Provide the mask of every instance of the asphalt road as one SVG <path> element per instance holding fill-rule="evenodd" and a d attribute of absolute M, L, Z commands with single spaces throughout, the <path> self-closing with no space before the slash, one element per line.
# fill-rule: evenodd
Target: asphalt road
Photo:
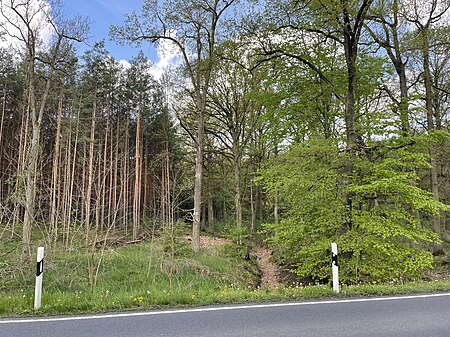
<path fill-rule="evenodd" d="M 143 337 L 156 336 L 185 337 L 216 337 L 220 336 L 247 337 L 253 336 L 264 337 L 298 336 L 311 337 L 325 336 L 360 337 L 450 337 L 450 293 L 440 294 L 400 297 L 342 300 L 266 304 L 159 311 L 151 311 L 91 316 L 65 317 L 55 317 L 15 320 L 0 319 L 0 337 Z"/>

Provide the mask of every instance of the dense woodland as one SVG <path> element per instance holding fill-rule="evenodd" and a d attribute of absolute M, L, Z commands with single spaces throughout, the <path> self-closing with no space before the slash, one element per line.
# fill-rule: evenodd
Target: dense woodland
<path fill-rule="evenodd" d="M 67 18 L 57 1 L 15 0 L 1 0 L 0 37 L 15 42 L 0 51 L 0 207 L 1 239 L 21 238 L 23 261 L 30 259 L 34 231 L 42 232 L 48 245 L 68 250 L 75 244 L 82 244 L 87 252 L 95 250 L 97 242 L 119 234 L 135 240 L 154 235 L 162 228 L 180 223 L 191 224 L 193 249 L 198 252 L 200 231 L 231 232 L 246 238 L 242 244 L 261 239 L 274 248 L 277 261 L 307 280 L 319 281 L 328 279 L 331 241 L 339 244 L 342 281 L 352 283 L 417 277 L 433 266 L 433 255 L 441 254 L 443 244 L 449 240 L 450 180 L 449 132 L 450 94 L 450 2 L 446 0 L 325 0 L 295 1 L 191 0 L 143 1 L 142 11 L 125 16 L 123 26 L 111 27 L 111 38 L 121 44 L 170 44 L 178 53 L 179 62 L 156 81 L 150 73 L 151 63 L 141 52 L 125 66 L 110 56 L 101 40 L 82 54 L 76 48 L 89 36 L 87 18 Z M 45 42 L 42 27 L 50 27 L 53 37 Z"/>

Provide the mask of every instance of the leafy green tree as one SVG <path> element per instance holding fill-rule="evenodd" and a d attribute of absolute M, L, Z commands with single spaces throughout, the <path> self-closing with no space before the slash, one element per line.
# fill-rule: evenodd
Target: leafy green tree
<path fill-rule="evenodd" d="M 402 127 L 394 126 L 397 119 L 380 99 L 379 90 L 383 82 L 392 77 L 385 58 L 374 53 L 360 41 L 368 19 L 372 1 L 362 1 L 357 3 L 320 1 L 306 3 L 285 1 L 269 4 L 269 12 L 287 14 L 274 16 L 269 25 L 270 32 L 258 40 L 261 62 L 273 62 L 279 58 L 289 71 L 281 72 L 274 82 L 276 87 L 283 90 L 272 96 L 280 102 L 274 105 L 272 116 L 294 130 L 289 139 L 292 144 L 276 159 L 270 162 L 258 180 L 272 197 L 282 196 L 284 212 L 279 225 L 267 225 L 269 240 L 274 247 L 283 247 L 279 257 L 301 276 L 319 281 L 329 279 L 329 247 L 331 242 L 338 242 L 343 260 L 343 279 L 349 282 L 395 279 L 399 277 L 416 277 L 425 269 L 431 268 L 433 260 L 426 243 L 435 243 L 440 240 L 426 225 L 429 219 L 448 209 L 422 187 L 420 179 L 422 171 L 428 168 L 425 141 L 421 138 L 399 137 L 399 128 L 406 135 L 408 128 L 407 111 L 401 114 Z M 321 116 L 320 111 L 335 119 L 336 133 L 319 132 L 321 123 L 314 123 L 312 116 Z M 401 99 L 399 109 L 405 109 L 406 96 Z M 339 134 L 344 124 L 345 139 Z M 315 39 L 323 42 L 316 48 Z M 292 81 L 282 81 L 284 75 Z M 311 105 L 312 96 L 318 101 Z M 295 77 L 295 68 L 301 76 Z"/>
<path fill-rule="evenodd" d="M 230 41 L 221 45 L 220 51 L 221 59 L 212 76 L 208 107 L 210 111 L 206 126 L 207 132 L 213 139 L 212 143 L 218 144 L 215 146 L 230 163 L 234 178 L 234 199 L 235 222 L 237 227 L 243 227 L 243 192 L 250 190 L 244 186 L 245 179 L 244 174 L 245 158 L 250 150 L 250 141 L 253 136 L 252 131 L 258 121 L 258 113 L 261 107 L 260 103 L 256 102 L 254 93 L 260 89 L 261 78 L 262 72 L 251 72 L 244 66 L 245 60 L 245 51 L 240 50 L 237 44 Z"/>
<path fill-rule="evenodd" d="M 413 42 L 417 44 L 421 60 L 421 67 L 423 83 L 426 117 L 426 130 L 431 136 L 435 130 L 440 128 L 441 118 L 439 114 L 441 112 L 435 107 L 434 100 L 434 94 L 435 88 L 433 88 L 431 68 L 431 61 L 432 47 L 430 41 L 430 30 L 435 26 L 439 26 L 440 22 L 446 13 L 449 12 L 450 6 L 449 1 L 432 0 L 419 3 L 415 0 L 401 4 L 405 19 L 416 26 L 417 31 L 414 35 Z M 430 166 L 430 185 L 434 198 L 439 201 L 439 192 L 438 169 L 436 161 L 436 153 L 434 144 L 430 144 L 429 148 Z M 444 237 L 440 217 L 433 217 L 433 229 L 440 237 Z M 433 249 L 437 252 L 443 249 L 440 245 L 436 245 Z"/>
<path fill-rule="evenodd" d="M 286 211 L 279 225 L 265 225 L 269 243 L 277 248 L 277 255 L 282 262 L 288 265 L 301 277 L 316 282 L 325 282 L 330 279 L 329 256 L 331 242 L 338 242 L 341 259 L 340 267 L 342 282 L 349 283 L 396 280 L 401 277 L 412 278 L 420 276 L 424 270 L 432 268 L 433 260 L 431 253 L 424 248 L 424 243 L 437 241 L 438 237 L 432 231 L 421 225 L 421 219 L 417 214 L 432 215 L 449 208 L 435 200 L 429 193 L 417 186 L 418 177 L 417 170 L 428 166 L 426 156 L 395 140 L 373 144 L 371 157 L 358 156 L 355 160 L 355 178 L 348 187 L 348 192 L 352 197 L 353 206 L 351 212 L 353 226 L 344 230 L 342 226 L 348 215 L 347 203 L 342 198 L 342 167 L 346 161 L 336 140 L 312 139 L 305 143 L 292 146 L 287 152 L 272 162 L 262 173 L 261 179 L 269 194 L 281 191 L 286 207 Z"/>

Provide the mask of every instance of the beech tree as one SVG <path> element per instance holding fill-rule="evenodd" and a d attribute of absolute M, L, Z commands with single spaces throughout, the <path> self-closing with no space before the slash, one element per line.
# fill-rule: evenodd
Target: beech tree
<path fill-rule="evenodd" d="M 213 74 L 209 105 L 211 117 L 208 121 L 208 133 L 211 133 L 218 143 L 226 149 L 226 153 L 230 155 L 234 180 L 234 205 L 236 226 L 240 228 L 243 224 L 242 206 L 243 184 L 243 162 L 248 151 L 248 146 L 251 136 L 250 132 L 252 125 L 256 119 L 251 117 L 255 114 L 256 107 L 250 95 L 255 90 L 256 84 L 256 80 L 249 71 L 239 65 L 242 61 L 237 55 L 233 55 L 236 51 L 240 52 L 235 44 L 231 43 L 227 46 L 222 46 L 222 50 L 221 54 L 226 53 L 229 60 L 222 59 Z"/>
<path fill-rule="evenodd" d="M 282 250 L 280 258 L 302 277 L 313 277 L 315 281 L 327 280 L 327 257 L 330 241 L 338 242 L 348 270 L 342 272 L 348 283 L 372 279 L 388 279 L 406 275 L 413 276 L 432 266 L 432 255 L 421 247 L 427 244 L 438 242 L 438 237 L 430 230 L 420 228 L 418 214 L 435 216 L 449 207 L 431 198 L 425 190 L 416 188 L 417 172 L 426 168 L 426 157 L 414 143 L 424 145 L 422 138 L 414 141 L 405 140 L 387 127 L 392 123 L 384 105 L 379 103 L 379 91 L 385 74 L 382 58 L 367 55 L 370 49 L 362 49 L 361 37 L 368 24 L 371 1 L 352 2 L 286 2 L 270 4 L 269 11 L 286 15 L 273 15 L 266 38 L 259 41 L 262 62 L 271 61 L 278 57 L 289 59 L 300 68 L 308 68 L 329 85 L 334 96 L 342 102 L 336 106 L 345 125 L 345 156 L 342 151 L 343 142 L 338 133 L 327 140 L 309 128 L 307 139 L 299 139 L 262 171 L 261 180 L 269 194 L 275 196 L 282 190 L 286 210 L 279 225 L 267 225 L 270 243 Z M 320 54 L 311 48 L 315 36 L 322 40 L 322 45 L 329 41 L 337 42 L 336 56 L 345 62 L 345 91 L 339 91 L 338 85 L 344 82 L 332 80 L 337 72 L 328 73 L 324 71 L 330 53 Z M 390 265 L 379 262 L 391 255 L 396 257 Z M 307 43 L 299 46 L 294 45 L 295 35 Z M 298 98 L 287 103 L 298 108 L 302 101 Z M 407 114 L 405 109 L 402 130 L 407 131 Z M 419 245 L 418 253 L 411 249 L 411 242 Z M 298 119 L 298 123 L 308 124 L 308 121 Z M 408 264 L 414 259 L 415 266 Z M 378 261 L 378 265 L 367 261 Z"/>
<path fill-rule="evenodd" d="M 268 59 L 281 56 L 285 56 L 300 62 L 318 74 L 324 81 L 331 83 L 322 70 L 319 59 L 311 57 L 307 49 L 308 42 L 299 50 L 292 50 L 292 38 L 296 36 L 305 41 L 309 41 L 309 34 L 315 34 L 321 37 L 325 43 L 337 43 L 343 48 L 346 76 L 346 90 L 341 99 L 345 107 L 343 117 L 345 122 L 346 150 L 348 155 L 346 164 L 343 170 L 344 178 L 342 182 L 344 186 L 342 191 L 349 212 L 342 230 L 352 229 L 353 223 L 351 212 L 353 206 L 351 197 L 347 192 L 347 187 L 351 184 L 354 173 L 354 158 L 357 152 L 364 145 L 362 134 L 357 125 L 357 94 L 359 74 L 359 57 L 360 40 L 373 0 L 364 0 L 353 2 L 345 0 L 339 1 L 315 1 L 307 2 L 286 0 L 275 3 L 267 3 L 267 15 L 275 18 L 269 21 L 268 27 L 271 31 L 267 38 L 259 39 L 261 55 L 267 55 Z M 281 11 L 285 15 L 278 15 Z M 335 89 L 334 94 L 339 93 Z"/>
<path fill-rule="evenodd" d="M 415 25 L 418 34 L 415 37 L 418 41 L 419 48 L 422 59 L 422 71 L 423 85 L 425 92 L 426 128 L 429 134 L 433 134 L 433 131 L 440 128 L 441 120 L 440 111 L 434 107 L 434 94 L 435 88 L 433 88 L 431 68 L 431 58 L 430 31 L 434 25 L 438 25 L 450 8 L 450 2 L 446 1 L 433 0 L 419 3 L 415 0 L 403 4 L 402 8 L 405 19 Z M 438 170 L 436 160 L 436 152 L 433 144 L 430 144 L 429 150 L 430 162 L 430 184 L 432 193 L 435 200 L 440 201 L 439 193 Z M 440 219 L 436 214 L 433 219 L 433 229 L 440 237 L 444 237 Z M 438 251 L 443 248 L 439 245 L 435 245 L 434 250 Z"/>

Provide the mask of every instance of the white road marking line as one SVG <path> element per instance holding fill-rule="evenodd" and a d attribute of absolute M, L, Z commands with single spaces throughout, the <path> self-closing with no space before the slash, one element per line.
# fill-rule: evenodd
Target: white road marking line
<path fill-rule="evenodd" d="M 131 317 L 142 316 L 165 315 L 171 314 L 190 313 L 246 309 L 270 308 L 277 307 L 285 307 L 302 306 L 326 304 L 336 304 L 362 302 L 386 301 L 441 297 L 450 297 L 450 293 L 441 293 L 439 294 L 413 295 L 408 296 L 388 297 L 366 298 L 339 300 L 330 300 L 306 302 L 271 303 L 265 304 L 242 305 L 217 307 L 192 308 L 156 311 L 136 312 L 126 313 L 110 314 L 68 317 L 55 317 L 28 319 L 0 320 L 0 324 L 38 323 L 45 322 L 70 321 L 105 319 Z"/>

